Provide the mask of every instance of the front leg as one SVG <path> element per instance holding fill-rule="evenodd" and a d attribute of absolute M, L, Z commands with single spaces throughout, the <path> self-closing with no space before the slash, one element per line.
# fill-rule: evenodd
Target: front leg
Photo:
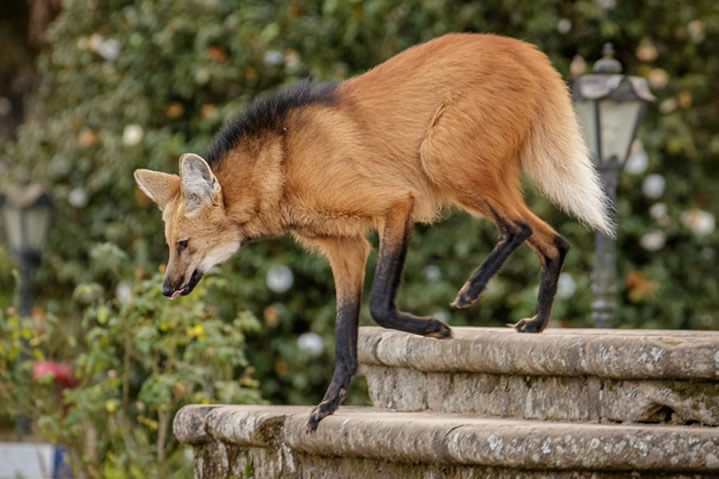
<path fill-rule="evenodd" d="M 384 223 L 381 233 L 379 255 L 370 297 L 370 311 L 373 318 L 380 326 L 429 337 L 441 338 L 448 338 L 452 336 L 451 328 L 444 322 L 436 319 L 419 317 L 411 314 L 398 311 L 395 304 L 395 299 L 400 281 L 408 244 L 411 224 L 410 220 L 413 202 L 411 197 L 404 201 L 399 202 L 392 207 L 384 219 Z"/>
<path fill-rule="evenodd" d="M 329 259 L 335 281 L 337 308 L 336 331 L 335 337 L 336 359 L 334 374 L 322 401 L 312 412 L 307 427 L 308 431 L 314 431 L 322 419 L 335 411 L 345 396 L 352 376 L 356 373 L 358 365 L 357 354 L 357 344 L 359 313 L 366 261 L 370 246 L 364 237 L 357 238 L 324 238 L 305 241 L 319 248 Z"/>

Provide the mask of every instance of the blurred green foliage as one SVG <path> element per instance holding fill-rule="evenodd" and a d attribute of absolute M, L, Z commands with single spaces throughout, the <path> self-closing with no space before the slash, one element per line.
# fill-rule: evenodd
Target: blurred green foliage
<path fill-rule="evenodd" d="M 167 255 L 160 212 L 135 187 L 131 171 L 140 167 L 175 172 L 182 152 L 204 153 L 218 129 L 258 94 L 309 76 L 318 80 L 340 80 L 363 71 L 407 47 L 450 31 L 494 32 L 528 40 L 545 52 L 568 80 L 571 59 L 580 54 L 588 63 L 600 57 L 603 42 L 612 41 L 627 73 L 647 76 L 658 99 L 648 110 L 640 133 L 648 165 L 642 167 L 643 152 L 635 153 L 633 167 L 620 180 L 618 211 L 619 327 L 719 328 L 718 234 L 713 223 L 719 204 L 716 186 L 719 170 L 719 91 L 713 83 L 719 76 L 719 7 L 716 0 L 621 2 L 615 0 L 461 1 L 439 0 L 390 1 L 130 0 L 66 0 L 63 14 L 49 32 L 50 49 L 38 60 L 42 81 L 33 103 L 37 114 L 22 127 L 17 141 L 3 148 L 11 162 L 11 180 L 28 179 L 47 185 L 57 206 L 57 223 L 37 279 L 38 304 L 73 327 L 63 331 L 88 335 L 87 310 L 70 299 L 78 284 L 95 282 L 103 289 L 98 304 L 115 304 L 118 284 L 128 281 L 152 304 L 157 318 L 128 323 L 120 336 L 139 333 L 134 328 L 155 328 L 175 312 L 190 322 L 194 313 L 158 297 L 159 279 L 153 272 Z M 254 314 L 264 324 L 237 347 L 255 369 L 263 397 L 277 403 L 313 403 L 321 399 L 333 366 L 334 298 L 332 276 L 324 260 L 304 251 L 287 238 L 249 245 L 221 269 L 223 281 L 204 280 L 204 289 L 181 301 L 201 303 L 207 321 L 219 319 L 230 325 L 241 310 Z M 449 214 L 441 225 L 415 227 L 398 304 L 413 313 L 445 316 L 455 325 L 499 326 L 533 314 L 540 268 L 529 248 L 522 248 L 511 257 L 473 309 L 451 312 L 448 304 L 474 267 L 478 266 L 497 240 L 492 225 L 461 214 Z M 528 184 L 527 195 L 533 210 L 573 243 L 555 307 L 553 326 L 590 326 L 593 233 L 545 202 Z M 98 264 L 97 245 L 107 243 L 124 252 L 119 262 L 133 272 L 119 275 Z M 101 347 L 108 355 L 107 370 L 121 357 L 122 348 L 106 349 L 95 336 L 76 347 L 76 362 Z M 279 266 L 290 267 L 294 281 L 290 289 L 268 287 L 268 274 Z M 324 350 L 306 347 L 296 338 L 309 331 L 323 338 Z M 347 402 L 364 403 L 362 380 L 355 380 Z M 0 271 L 1 292 L 12 288 L 12 276 Z M 368 282 L 376 259 L 371 255 L 368 268 Z M 372 323 L 365 307 L 362 322 Z M 10 261 L 0 250 L 0 265 Z M 216 380 L 219 371 L 206 374 Z"/>
<path fill-rule="evenodd" d="M 13 416 L 21 413 L 33 418 L 40 434 L 54 442 L 68 446 L 74 469 L 89 478 L 187 477 L 186 472 L 191 469 L 181 447 L 171 434 L 171 422 L 178 409 L 187 403 L 255 403 L 259 401 L 258 383 L 252 377 L 244 350 L 245 332 L 258 329 L 259 323 L 250 313 L 242 312 L 232 322 L 218 319 L 216 308 L 204 302 L 202 294 L 183 298 L 169 305 L 159 293 L 161 274 L 149 278 L 119 282 L 119 297 L 108 300 L 104 286 L 95 282 L 77 285 L 71 300 L 83 317 L 74 325 L 66 319 L 54 316 L 27 318 L 0 313 L 0 415 Z M 37 369 L 40 360 L 63 359 L 72 365 L 75 378 L 56 378 L 54 371 Z M 123 253 L 110 244 L 95 247 L 93 257 L 114 269 L 113 259 L 123 259 Z M 225 281 L 212 274 L 201 287 L 203 291 L 220 285 Z"/>

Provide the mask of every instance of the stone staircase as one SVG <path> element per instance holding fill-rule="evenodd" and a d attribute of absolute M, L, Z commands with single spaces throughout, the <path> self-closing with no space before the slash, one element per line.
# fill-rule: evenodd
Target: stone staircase
<path fill-rule="evenodd" d="M 194 447 L 196 479 L 263 478 L 522 478 L 719 477 L 719 332 L 549 329 L 540 335 L 519 334 L 509 329 L 479 328 L 455 328 L 452 340 L 435 340 L 378 328 L 361 328 L 359 346 L 361 372 L 366 376 L 373 408 L 343 407 L 322 422 L 315 433 L 304 432 L 311 406 L 187 406 L 177 414 L 174 424 L 176 438 Z"/>

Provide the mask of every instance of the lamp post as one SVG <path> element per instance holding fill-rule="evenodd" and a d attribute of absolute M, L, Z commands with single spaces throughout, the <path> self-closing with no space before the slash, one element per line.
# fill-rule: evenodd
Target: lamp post
<path fill-rule="evenodd" d="M 2 220 L 10 252 L 18 260 L 20 269 L 20 280 L 18 298 L 18 313 L 23 316 L 29 316 L 32 308 L 32 277 L 46 242 L 51 222 L 52 205 L 49 198 L 40 185 L 30 185 L 26 187 L 10 186 L 3 195 L 0 204 L 2 212 Z"/>
<path fill-rule="evenodd" d="M 26 187 L 11 186 L 0 198 L 0 214 L 11 254 L 19 261 L 20 278 L 18 292 L 18 314 L 26 317 L 31 314 L 32 306 L 32 280 L 35 268 L 38 263 L 47 238 L 51 222 L 52 205 L 48 196 L 39 185 L 30 185 Z M 30 420 L 25 416 L 21 415 L 16 418 L 16 436 L 20 439 L 30 432 Z"/>
<path fill-rule="evenodd" d="M 639 77 L 623 75 L 621 63 L 613 58 L 614 52 L 612 44 L 606 43 L 603 50 L 603 58 L 595 62 L 593 74 L 582 75 L 575 78 L 572 90 L 575 109 L 582 128 L 584 138 L 602 179 L 604 190 L 611 203 L 612 209 L 616 203 L 616 192 L 618 175 L 624 165 L 646 108 L 646 104 L 655 99 L 649 89 L 646 79 Z M 594 297 L 592 304 L 592 318 L 596 327 L 607 328 L 614 326 L 617 284 L 616 261 L 616 245 L 614 240 L 597 231 L 595 247 L 595 261 L 592 280 Z"/>

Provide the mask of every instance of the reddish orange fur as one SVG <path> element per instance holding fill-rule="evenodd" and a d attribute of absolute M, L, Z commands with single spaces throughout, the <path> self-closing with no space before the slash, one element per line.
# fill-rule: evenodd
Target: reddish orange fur
<path fill-rule="evenodd" d="M 284 133 L 270 132 L 241 141 L 212 168 L 222 188 L 224 228 L 218 241 L 216 228 L 205 228 L 215 242 L 293 233 L 303 244 L 311 244 L 333 257 L 331 242 L 314 239 L 353 238 L 359 243 L 369 229 L 382 229 L 385 219 L 395 206 L 412 198 L 411 222 L 433 222 L 445 206 L 454 206 L 492 218 L 486 208 L 491 207 L 502 219 L 527 222 L 534 232 L 528 242 L 538 253 L 554 255 L 553 229 L 526 209 L 520 188 L 520 167 L 531 136 L 541 136 L 551 128 L 561 129 L 553 104 L 567 105 L 567 88 L 544 54 L 528 43 L 496 35 L 450 34 L 411 48 L 364 73 L 339 84 L 336 104 L 307 105 L 289 112 Z M 199 244 L 207 244 L 197 235 L 204 220 L 217 224 L 219 211 L 207 206 L 189 221 L 181 214 L 164 213 L 165 219 L 172 217 L 173 226 L 168 228 L 168 244 L 172 245 L 190 229 Z"/>
<path fill-rule="evenodd" d="M 412 222 L 432 222 L 444 206 L 453 205 L 485 215 L 482 204 L 488 202 L 510 219 L 524 219 L 537 227 L 537 243 L 545 243 L 545 225 L 524 207 L 519 182 L 521 152 L 532 124 L 542 122 L 540 106 L 567 97 L 566 87 L 543 54 L 527 43 L 499 36 L 452 34 L 414 47 L 359 76 L 347 80 L 338 87 L 339 104 L 308 106 L 289 115 L 285 139 L 272 135 L 240 145 L 214 171 L 224 188 L 228 217 L 244 225 L 248 235 L 256 237 L 290 231 L 301 237 L 363 237 L 369 228 L 380 228 L 392 206 L 410 196 L 413 200 Z M 260 156 L 275 158 L 283 140 L 286 144 L 286 162 L 268 161 Z"/>

